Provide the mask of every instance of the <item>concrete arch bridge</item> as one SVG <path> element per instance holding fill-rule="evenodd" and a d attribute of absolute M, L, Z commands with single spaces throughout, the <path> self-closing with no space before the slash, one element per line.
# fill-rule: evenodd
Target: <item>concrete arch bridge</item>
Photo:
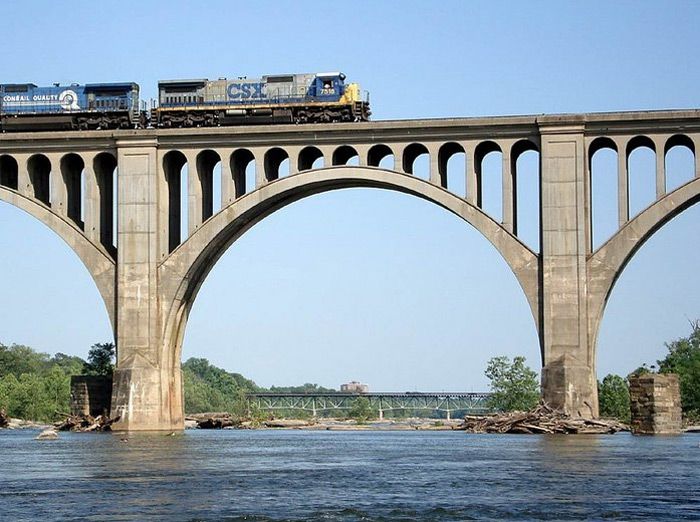
<path fill-rule="evenodd" d="M 188 315 L 203 280 L 224 251 L 249 228 L 278 209 L 313 194 L 349 187 L 374 187 L 403 192 L 427 200 L 462 218 L 491 242 L 511 268 L 526 295 L 538 331 L 541 350 L 543 395 L 550 404 L 590 418 L 598 414 L 595 367 L 597 334 L 606 301 L 619 274 L 638 248 L 661 226 L 700 199 L 700 110 L 368 122 L 352 124 L 240 127 L 196 129 L 25 133 L 0 135 L 0 199 L 31 214 L 52 229 L 71 246 L 90 272 L 104 301 L 117 341 L 118 357 L 113 390 L 113 414 L 121 415 L 120 428 L 135 430 L 183 428 L 183 405 L 180 366 L 181 347 Z M 611 149 L 618 154 L 617 192 L 619 230 L 595 251 L 592 246 L 591 162 L 597 150 Z M 635 216 L 629 216 L 629 155 L 642 146 L 656 154 L 655 201 Z M 530 249 L 518 236 L 518 189 L 527 182 L 539 185 L 539 219 L 540 252 Z M 502 215 L 489 215 L 482 204 L 486 178 L 481 174 L 485 156 L 494 152 L 501 154 Z M 694 154 L 694 171 L 680 187 L 667 191 L 664 157 L 673 147 L 684 147 Z M 530 150 L 539 155 L 539 177 L 519 181 L 518 158 Z M 455 154 L 466 158 L 461 178 L 467 194 L 455 194 L 447 166 Z M 425 180 L 414 174 L 417 159 L 428 157 L 429 172 Z M 182 232 L 181 198 L 187 193 L 187 238 Z M 217 186 L 221 201 L 213 201 Z"/>

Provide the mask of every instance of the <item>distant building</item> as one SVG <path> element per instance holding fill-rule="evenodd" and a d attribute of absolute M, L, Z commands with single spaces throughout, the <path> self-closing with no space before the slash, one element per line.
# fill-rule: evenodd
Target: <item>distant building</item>
<path fill-rule="evenodd" d="M 369 393 L 369 386 L 356 381 L 352 381 L 348 383 L 341 384 L 340 389 L 341 392 L 352 393 Z"/>

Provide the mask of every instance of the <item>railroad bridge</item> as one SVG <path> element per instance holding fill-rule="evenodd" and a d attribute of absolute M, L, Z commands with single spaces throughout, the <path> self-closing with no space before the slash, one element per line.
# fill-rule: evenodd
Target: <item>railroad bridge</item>
<path fill-rule="evenodd" d="M 121 415 L 121 429 L 179 429 L 183 427 L 181 347 L 190 309 L 205 277 L 226 249 L 256 223 L 282 207 L 313 194 L 349 187 L 374 187 L 415 195 L 454 213 L 485 236 L 505 259 L 526 295 L 540 339 L 543 395 L 551 405 L 592 418 L 598 413 L 595 365 L 597 335 L 605 305 L 614 283 L 636 250 L 661 226 L 700 199 L 700 162 L 695 152 L 700 143 L 700 110 L 391 121 L 345 124 L 208 128 L 197 129 L 19 133 L 0 135 L 0 199 L 33 215 L 63 238 L 84 263 L 99 289 L 113 326 L 118 351 L 111 413 Z M 617 187 L 618 229 L 608 241 L 594 250 L 591 229 L 591 158 L 603 148 L 615 150 L 618 158 Z M 539 175 L 528 182 L 539 184 L 539 252 L 528 247 L 518 236 L 518 158 L 529 150 L 539 154 Z M 635 216 L 630 216 L 628 158 L 640 146 L 656 153 L 655 201 Z M 502 152 L 502 216 L 489 215 L 484 208 L 482 166 L 485 156 L 494 151 Z M 675 146 L 687 147 L 694 155 L 694 172 L 690 179 L 672 191 L 666 190 L 665 155 Z M 448 184 L 447 165 L 453 154 L 465 154 L 464 194 L 456 194 Z M 414 162 L 426 153 L 429 158 L 429 177 L 414 176 Z M 187 238 L 181 232 L 180 197 L 187 192 Z M 214 204 L 214 184 L 220 186 L 221 201 Z M 282 176 L 280 166 L 288 159 L 289 173 Z M 186 183 L 180 176 L 187 164 Z M 117 225 L 111 220 L 116 205 Z"/>
<path fill-rule="evenodd" d="M 386 413 L 416 414 L 415 413 L 444 415 L 450 421 L 452 413 L 485 414 L 493 411 L 488 402 L 491 394 L 479 392 L 406 392 L 402 393 L 388 392 L 366 392 L 362 393 L 344 392 L 280 393 L 276 392 L 247 393 L 246 399 L 248 406 L 263 412 L 276 412 L 283 411 L 306 414 L 316 417 L 320 413 L 349 412 L 359 398 L 365 398 L 370 409 L 377 413 L 379 420 L 383 420 Z"/>

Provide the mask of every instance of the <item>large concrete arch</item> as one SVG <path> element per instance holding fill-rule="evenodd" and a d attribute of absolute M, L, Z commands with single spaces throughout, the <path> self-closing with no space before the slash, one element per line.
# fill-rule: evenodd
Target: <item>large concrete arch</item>
<path fill-rule="evenodd" d="M 90 274 L 104 302 L 113 329 L 116 333 L 116 317 L 114 289 L 116 272 L 116 262 L 103 246 L 94 244 L 84 235 L 76 223 L 66 217 L 61 216 L 51 211 L 50 208 L 32 199 L 4 187 L 0 187 L 0 200 L 18 208 L 31 215 L 56 233 L 77 255 Z"/>
<path fill-rule="evenodd" d="M 607 303 L 615 284 L 627 265 L 644 243 L 667 223 L 684 211 L 700 201 L 700 178 L 694 178 L 654 203 L 626 224 L 605 243 L 598 248 L 587 260 L 588 282 L 589 331 L 591 336 L 594 354 L 599 330 Z"/>
<path fill-rule="evenodd" d="M 161 282 L 162 312 L 165 322 L 162 358 L 174 367 L 180 362 L 180 352 L 187 319 L 197 293 L 208 273 L 230 245 L 255 224 L 274 212 L 291 203 L 315 194 L 344 188 L 359 187 L 381 188 L 410 194 L 434 203 L 458 216 L 470 224 L 492 243 L 512 270 L 525 293 L 539 332 L 539 295 L 538 291 L 539 267 L 537 255 L 495 221 L 474 205 L 433 184 L 407 174 L 376 168 L 339 166 L 303 172 L 268 184 L 234 202 L 206 223 L 172 253 L 159 267 L 159 278 Z"/>

